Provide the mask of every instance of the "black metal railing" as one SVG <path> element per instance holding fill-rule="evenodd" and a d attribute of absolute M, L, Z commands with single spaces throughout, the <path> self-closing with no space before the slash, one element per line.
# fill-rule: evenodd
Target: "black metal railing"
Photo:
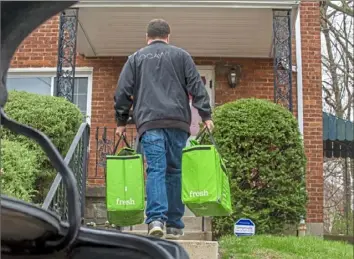
<path fill-rule="evenodd" d="M 288 109 L 292 112 L 293 111 L 292 96 L 292 31 L 291 22 L 292 10 L 273 10 L 273 34 L 274 74 L 274 102 L 280 104 Z"/>
<path fill-rule="evenodd" d="M 84 217 L 85 207 L 86 175 L 87 177 L 88 163 L 90 128 L 88 123 L 82 123 L 65 157 L 64 162 L 68 164 L 75 176 L 77 183 L 78 190 L 80 195 L 81 211 L 82 217 Z M 66 191 L 61 176 L 58 172 L 43 203 L 42 208 L 47 210 L 51 210 L 60 216 L 61 220 L 66 221 L 68 216 L 68 209 L 67 204 Z"/>
<path fill-rule="evenodd" d="M 96 140 L 95 147 L 95 170 L 93 178 L 100 178 L 104 177 L 106 162 L 106 155 L 112 154 L 116 143 L 117 143 L 118 139 L 117 135 L 115 134 L 116 128 L 114 127 L 96 127 L 95 140 Z M 126 136 L 128 143 L 131 147 L 136 149 L 136 132 L 135 128 L 126 128 Z M 120 145 L 124 145 L 123 141 Z"/>
<path fill-rule="evenodd" d="M 78 16 L 79 8 L 71 8 L 64 11 L 60 14 L 59 36 L 58 41 L 58 52 L 57 71 L 55 93 L 56 96 L 63 97 L 69 101 L 73 103 L 74 97 L 75 77 L 76 57 L 76 53 L 78 25 Z"/>

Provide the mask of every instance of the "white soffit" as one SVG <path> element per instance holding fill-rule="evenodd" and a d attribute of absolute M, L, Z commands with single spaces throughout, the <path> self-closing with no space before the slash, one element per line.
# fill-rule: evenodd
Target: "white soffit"
<path fill-rule="evenodd" d="M 299 4 L 301 0 L 252 0 L 244 1 L 240 0 L 226 1 L 221 0 L 217 1 L 200 0 L 198 1 L 178 1 L 172 0 L 168 1 L 154 0 L 156 1 L 145 0 L 135 1 L 137 0 L 124 1 L 116 0 L 106 1 L 82 0 L 76 7 L 138 7 L 187 7 L 210 8 L 260 8 L 283 9 L 290 9 Z"/>
<path fill-rule="evenodd" d="M 274 1 L 256 0 L 242 1 L 238 0 L 232 1 L 127 1 L 101 1 L 83 0 L 77 6 L 79 11 L 78 52 L 88 57 L 107 56 L 127 56 L 145 45 L 145 31 L 148 21 L 154 18 L 164 18 L 170 23 L 172 30 L 171 43 L 185 49 L 195 56 L 224 57 L 255 57 L 264 58 L 272 56 L 272 24 L 273 20 L 272 9 L 291 9 L 296 11 L 300 1 L 272 0 Z"/>

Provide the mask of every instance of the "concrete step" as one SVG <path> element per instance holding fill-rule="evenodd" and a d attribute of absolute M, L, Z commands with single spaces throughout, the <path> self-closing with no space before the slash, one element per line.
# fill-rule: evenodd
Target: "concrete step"
<path fill-rule="evenodd" d="M 212 239 L 212 232 L 210 231 L 204 231 L 206 232 L 198 231 L 185 231 L 184 236 L 179 239 L 181 240 L 185 240 L 194 241 L 198 240 L 199 241 L 211 241 Z M 147 235 L 147 230 L 134 230 L 124 229 L 123 232 L 139 235 Z"/>
<path fill-rule="evenodd" d="M 218 259 L 219 254 L 218 247 L 218 242 L 212 241 L 204 241 L 184 240 L 177 240 L 179 241 L 175 241 L 185 248 L 190 257 L 190 259 Z"/>
<path fill-rule="evenodd" d="M 169 240 L 178 243 L 185 248 L 191 259 L 218 259 L 218 242 L 212 241 L 212 232 L 190 231 L 186 231 L 185 235 L 178 240 Z M 123 231 L 124 232 L 139 235 L 147 235 L 147 231 L 141 230 L 135 230 L 131 231 L 127 230 Z M 112 229 L 109 227 L 96 226 L 97 228 L 108 229 Z"/>
<path fill-rule="evenodd" d="M 190 231 L 199 231 L 203 230 L 203 217 L 186 216 L 182 218 L 185 224 L 185 230 Z M 105 224 L 106 220 L 105 218 L 95 219 L 86 218 L 85 221 L 86 223 L 93 222 L 100 225 Z M 211 218 L 209 217 L 204 217 L 204 231 L 211 231 Z M 140 224 L 138 225 L 132 226 L 133 231 L 134 230 L 146 230 L 148 225 L 144 224 Z M 125 229 L 130 229 L 130 227 L 125 227 Z"/>
<path fill-rule="evenodd" d="M 203 230 L 202 225 L 203 227 L 203 218 L 201 217 L 186 216 L 188 217 L 184 217 L 183 220 L 185 224 L 185 230 L 190 231 L 199 231 Z M 204 231 L 211 231 L 211 218 L 209 217 L 205 217 L 204 220 Z M 145 230 L 147 229 L 147 225 L 145 224 L 141 224 L 133 226 L 133 230 Z"/>
<path fill-rule="evenodd" d="M 192 213 L 194 212 L 191 212 L 189 208 L 186 206 L 185 207 L 185 211 L 184 216 L 191 216 L 195 217 L 196 216 Z"/>

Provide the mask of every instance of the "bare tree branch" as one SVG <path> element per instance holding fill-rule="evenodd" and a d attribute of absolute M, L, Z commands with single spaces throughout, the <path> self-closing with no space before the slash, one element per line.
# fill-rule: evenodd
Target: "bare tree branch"
<path fill-rule="evenodd" d="M 333 33 L 335 37 L 337 42 L 342 46 L 343 50 L 348 56 L 352 56 L 352 55 L 348 50 L 345 45 L 345 42 L 348 42 L 349 39 L 348 38 L 344 39 L 346 41 L 344 42 L 342 41 L 343 37 L 335 30 L 333 25 L 328 19 L 324 18 L 323 20 L 324 20 L 326 25 L 324 26 L 324 30 L 329 30 Z M 353 58 L 349 58 L 349 60 L 353 66 L 354 64 L 354 58 L 352 57 Z M 350 45 L 354 46 L 353 44 Z M 327 39 L 330 40 L 330 38 Z"/>
<path fill-rule="evenodd" d="M 336 115 L 342 118 L 350 116 L 351 104 L 354 100 L 352 86 L 354 82 L 353 70 L 354 62 L 353 53 L 354 43 L 350 40 L 353 36 L 352 30 L 353 24 L 351 19 L 348 23 L 347 15 L 342 13 L 339 8 L 332 8 L 330 4 L 327 1 L 321 5 L 321 24 L 324 42 L 326 48 L 323 49 L 322 57 L 323 71 L 323 75 L 329 79 L 329 80 L 323 82 L 324 102 L 334 111 Z M 331 3 L 339 7 L 351 7 L 354 1 L 342 1 L 338 4 L 339 0 L 333 3 Z"/>
<path fill-rule="evenodd" d="M 339 1 L 326 1 L 321 2 L 321 18 L 322 40 L 323 45 L 322 52 L 322 83 L 324 110 L 346 119 L 354 118 L 354 86 L 354 8 L 354 0 L 347 1 L 343 0 Z M 324 225 L 325 231 L 332 232 L 338 214 L 344 217 L 348 217 L 349 210 L 353 201 L 354 172 L 353 159 L 350 163 L 344 163 L 343 159 L 333 158 L 327 160 L 324 164 Z M 353 167 L 351 175 L 347 170 L 349 164 Z"/>
<path fill-rule="evenodd" d="M 341 0 L 342 6 L 340 6 L 334 3 L 336 1 L 328 0 L 326 2 L 326 3 L 328 6 L 340 12 L 348 15 L 352 17 L 354 17 L 354 12 L 353 8 L 351 8 L 347 2 L 349 2 L 347 1 Z M 351 3 L 353 1 L 348 1 Z"/>

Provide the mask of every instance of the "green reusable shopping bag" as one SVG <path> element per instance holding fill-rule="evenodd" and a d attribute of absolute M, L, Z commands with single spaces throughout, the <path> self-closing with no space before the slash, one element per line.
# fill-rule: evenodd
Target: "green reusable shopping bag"
<path fill-rule="evenodd" d="M 136 151 L 130 148 L 124 136 L 121 137 L 116 146 L 113 154 L 115 154 L 121 139 L 123 139 L 127 147 L 122 148 L 116 155 L 106 155 L 106 197 L 107 215 L 109 223 L 121 227 L 134 225 L 143 223 L 144 219 L 145 200 L 144 185 L 143 162 L 142 155 L 136 153 Z"/>
<path fill-rule="evenodd" d="M 215 144 L 215 141 L 208 128 L 207 130 L 213 145 L 201 145 L 199 140 L 201 136 L 205 136 L 205 128 L 197 137 L 196 139 L 191 141 L 191 146 L 184 148 L 182 158 L 182 202 L 197 216 L 226 216 L 232 214 L 232 210 L 229 181 L 227 170 Z"/>

